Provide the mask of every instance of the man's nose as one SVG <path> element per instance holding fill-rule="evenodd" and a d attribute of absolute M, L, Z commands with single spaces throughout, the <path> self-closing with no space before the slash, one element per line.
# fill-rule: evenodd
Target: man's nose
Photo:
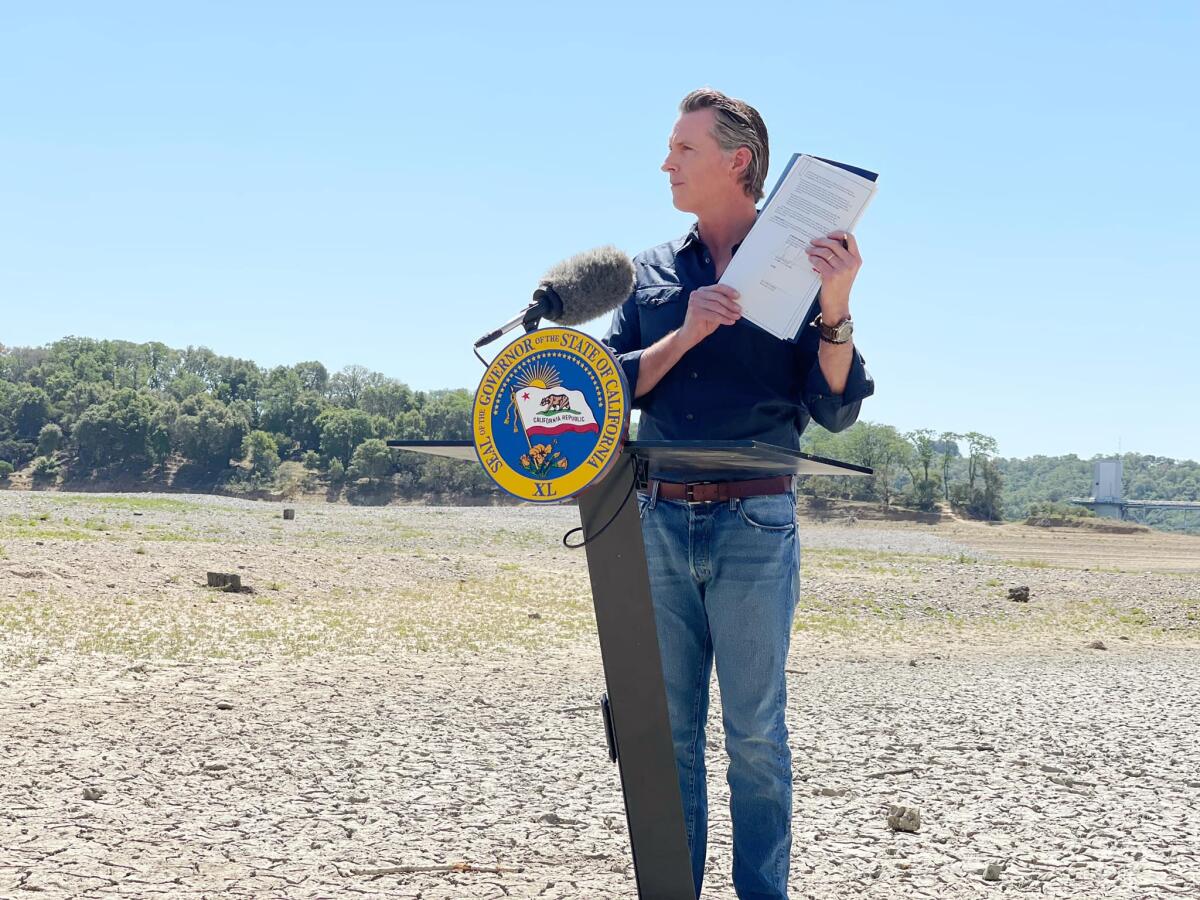
<path fill-rule="evenodd" d="M 675 167 L 669 154 L 660 167 L 661 171 L 668 172 L 672 171 Z"/>

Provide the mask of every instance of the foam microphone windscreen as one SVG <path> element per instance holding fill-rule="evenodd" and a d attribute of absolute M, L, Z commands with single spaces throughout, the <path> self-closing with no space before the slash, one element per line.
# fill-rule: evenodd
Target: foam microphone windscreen
<path fill-rule="evenodd" d="M 542 284 L 553 289 L 562 302 L 562 314 L 546 316 L 560 325 L 571 326 L 584 323 L 607 313 L 620 306 L 631 294 L 634 284 L 634 272 L 630 258 L 613 246 L 603 246 L 574 256 L 552 267 L 542 279 Z"/>

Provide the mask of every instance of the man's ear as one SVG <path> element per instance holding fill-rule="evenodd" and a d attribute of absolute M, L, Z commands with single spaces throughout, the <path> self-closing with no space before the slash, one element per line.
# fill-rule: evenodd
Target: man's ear
<path fill-rule="evenodd" d="M 731 173 L 740 176 L 748 167 L 752 160 L 752 154 L 749 148 L 743 146 L 735 150 L 731 158 Z"/>

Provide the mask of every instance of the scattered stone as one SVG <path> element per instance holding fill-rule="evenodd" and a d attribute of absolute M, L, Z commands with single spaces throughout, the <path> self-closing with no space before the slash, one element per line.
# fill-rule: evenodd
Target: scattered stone
<path fill-rule="evenodd" d="M 888 826 L 894 831 L 916 833 L 920 827 L 920 813 L 919 808 L 893 804 L 889 806 L 887 821 Z"/>
<path fill-rule="evenodd" d="M 232 702 L 225 700 L 221 700 L 216 702 L 216 708 L 219 710 L 231 710 L 234 708 L 234 704 Z"/>
<path fill-rule="evenodd" d="M 215 772 L 225 771 L 229 769 L 228 763 L 214 762 L 203 763 L 201 767 L 204 771 Z"/>
<path fill-rule="evenodd" d="M 908 665 L 911 667 L 917 667 L 918 663 L 916 659 L 915 658 L 909 660 Z"/>
<path fill-rule="evenodd" d="M 1106 650 L 1108 649 L 1105 643 L 1101 640 L 1097 639 L 1089 642 L 1086 646 L 1090 649 L 1101 650 Z"/>
<path fill-rule="evenodd" d="M 105 789 L 97 787 L 85 787 L 82 793 L 82 797 L 84 800 L 94 802 L 100 800 L 106 793 Z"/>
<path fill-rule="evenodd" d="M 550 812 L 538 817 L 537 822 L 555 825 L 581 825 L 585 823 L 577 820 L 564 819 L 554 812 Z"/>
<path fill-rule="evenodd" d="M 284 520 L 290 521 L 295 519 L 295 508 L 284 508 L 282 516 Z"/>
<path fill-rule="evenodd" d="M 999 881 L 1003 867 L 998 863 L 988 863 L 983 872 L 982 877 L 984 881 Z"/>
<path fill-rule="evenodd" d="M 532 620 L 539 620 L 542 618 L 541 614 L 536 612 L 528 613 L 528 618 Z"/>
<path fill-rule="evenodd" d="M 813 790 L 813 796 L 839 797 L 844 796 L 849 793 L 849 788 L 844 788 L 822 787 Z"/>
<path fill-rule="evenodd" d="M 1027 585 L 1013 587 L 1008 589 L 1008 599 L 1017 602 L 1029 602 L 1030 598 L 1030 590 Z"/>

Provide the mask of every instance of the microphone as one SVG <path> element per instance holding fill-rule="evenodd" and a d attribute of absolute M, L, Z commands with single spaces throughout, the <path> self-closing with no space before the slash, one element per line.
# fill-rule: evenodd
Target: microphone
<path fill-rule="evenodd" d="M 520 325 L 528 332 L 537 328 L 543 317 L 561 325 L 572 326 L 589 321 L 618 307 L 629 297 L 634 285 L 634 272 L 630 259 L 614 246 L 606 245 L 573 256 L 555 265 L 546 272 L 526 309 L 500 327 L 477 340 L 474 345 L 476 349 L 489 343 Z"/>

